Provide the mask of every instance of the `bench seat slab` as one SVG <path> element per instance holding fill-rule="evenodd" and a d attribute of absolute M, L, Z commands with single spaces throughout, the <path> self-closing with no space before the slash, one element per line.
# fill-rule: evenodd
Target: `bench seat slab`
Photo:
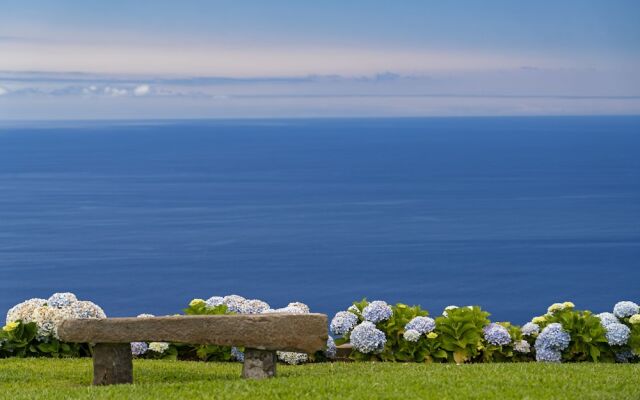
<path fill-rule="evenodd" d="M 327 316 L 323 314 L 275 314 L 175 316 L 144 318 L 117 318 L 64 320 L 57 331 L 60 337 L 64 342 L 87 343 L 127 343 L 140 341 L 151 342 L 166 342 L 196 344 L 208 344 L 226 346 L 235 346 L 263 350 L 275 350 L 301 352 L 311 354 L 325 347 L 328 335 L 327 324 Z"/>

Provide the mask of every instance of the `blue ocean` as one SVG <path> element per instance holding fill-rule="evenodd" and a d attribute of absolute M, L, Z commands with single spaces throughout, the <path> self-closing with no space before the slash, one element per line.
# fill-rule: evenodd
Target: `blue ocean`
<path fill-rule="evenodd" d="M 480 304 L 494 319 L 521 323 L 544 312 L 551 302 L 571 300 L 579 307 L 604 312 L 620 300 L 640 300 L 640 118 L 635 117 L 345 119 L 3 123 L 0 128 L 0 311 L 30 297 L 47 297 L 54 291 L 69 291 L 101 305 L 109 316 L 129 316 L 141 313 L 168 314 L 178 313 L 192 299 L 233 293 L 264 300 L 279 308 L 294 300 L 308 303 L 314 311 L 332 314 L 363 298 L 418 304 L 438 315 L 446 305 Z"/>

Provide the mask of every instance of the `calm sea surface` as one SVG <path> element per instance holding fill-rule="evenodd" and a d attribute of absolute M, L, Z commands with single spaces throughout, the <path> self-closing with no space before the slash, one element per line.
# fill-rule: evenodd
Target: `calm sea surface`
<path fill-rule="evenodd" d="M 178 313 L 191 298 L 234 293 L 267 301 L 276 308 L 294 300 L 306 302 L 316 311 L 332 314 L 363 297 L 421 305 L 437 315 L 447 305 L 481 304 L 498 320 L 522 322 L 545 311 L 550 302 L 572 300 L 582 309 L 609 310 L 618 299 L 640 300 L 640 118 L 513 118 L 152 122 L 112 123 L 0 124 L 0 311 L 29 297 L 45 297 L 55 291 L 72 291 L 103 306 L 109 316 Z"/>

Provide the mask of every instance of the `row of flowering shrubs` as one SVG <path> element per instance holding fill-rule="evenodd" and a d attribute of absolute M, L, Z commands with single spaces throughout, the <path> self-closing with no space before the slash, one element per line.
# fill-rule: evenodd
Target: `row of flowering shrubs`
<path fill-rule="evenodd" d="M 488 318 L 490 314 L 475 306 L 460 307 L 449 306 L 435 319 L 428 317 L 428 312 L 417 306 L 412 307 L 402 304 L 391 306 L 383 301 L 368 302 L 364 300 L 336 314 L 330 325 L 331 332 L 338 337 L 335 341 L 338 345 L 350 342 L 352 349 L 351 358 L 357 360 L 429 362 L 514 362 L 529 361 L 552 362 L 640 362 L 640 308 L 635 302 L 623 301 L 616 304 L 612 313 L 606 312 L 595 315 L 588 311 L 576 310 L 574 304 L 570 302 L 552 304 L 545 315 L 535 317 L 521 327 L 507 322 L 492 323 Z"/>
<path fill-rule="evenodd" d="M 577 310 L 571 302 L 553 304 L 544 315 L 538 316 L 521 326 L 505 322 L 492 323 L 487 312 L 476 306 L 458 307 L 449 305 L 440 316 L 433 318 L 419 306 L 410 306 L 403 304 L 390 305 L 383 301 L 363 300 L 334 315 L 329 328 L 336 339 L 329 337 L 325 350 L 314 354 L 278 352 L 278 359 L 289 364 L 329 360 L 336 358 L 336 345 L 351 344 L 349 358 L 358 361 L 366 360 L 412 362 L 522 362 L 529 361 L 552 362 L 640 362 L 640 308 L 635 302 L 625 301 L 617 303 L 612 311 L 598 314 Z M 11 308 L 7 314 L 6 324 L 0 333 L 0 357 L 79 357 L 91 355 L 91 345 L 60 342 L 56 329 L 61 321 L 72 318 L 106 318 L 105 312 L 99 306 L 89 301 L 80 301 L 71 293 L 55 293 L 48 299 L 30 299 Z M 156 342 L 136 342 L 131 344 L 132 354 L 138 358 L 216 361 L 243 361 L 243 349 L 234 347 Z M 273 309 L 265 301 L 246 299 L 236 294 L 222 297 L 216 296 L 207 299 L 194 299 L 183 312 L 187 315 L 248 314 L 279 313 L 310 313 L 309 307 L 302 303 L 290 303 L 286 307 Z M 150 314 L 140 314 L 139 318 L 154 317 Z"/>

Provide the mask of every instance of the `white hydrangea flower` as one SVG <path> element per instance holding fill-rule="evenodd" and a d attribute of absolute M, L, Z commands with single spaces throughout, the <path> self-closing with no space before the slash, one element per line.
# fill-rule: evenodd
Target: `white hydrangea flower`
<path fill-rule="evenodd" d="M 34 309 L 32 315 L 32 321 L 36 323 L 37 327 L 37 335 L 39 339 L 44 339 L 48 337 L 53 337 L 58 339 L 57 329 L 59 325 L 64 319 L 68 319 L 62 309 L 52 307 L 46 306 L 41 306 Z"/>
<path fill-rule="evenodd" d="M 300 312 L 305 314 L 307 313 L 310 313 L 310 307 L 307 305 L 303 303 L 299 302 L 291 302 L 293 303 L 289 303 L 286 308 L 297 308 L 302 311 Z"/>
<path fill-rule="evenodd" d="M 513 347 L 516 352 L 523 353 L 529 353 L 530 351 L 530 344 L 525 340 L 521 340 L 515 342 Z"/>
<path fill-rule="evenodd" d="M 142 313 L 142 314 L 137 315 L 137 318 L 150 318 L 155 317 L 155 315 L 146 313 Z"/>
<path fill-rule="evenodd" d="M 551 314 L 552 314 L 558 311 L 565 309 L 565 305 L 562 303 L 555 303 L 548 307 L 548 313 Z"/>
<path fill-rule="evenodd" d="M 283 307 L 285 308 L 272 309 L 268 309 L 263 311 L 262 313 L 279 313 L 298 314 L 303 314 L 305 313 L 303 309 L 299 307 Z"/>
<path fill-rule="evenodd" d="M 303 363 L 308 360 L 308 355 L 304 353 L 278 351 L 277 353 L 278 359 L 286 363 L 291 365 L 295 365 Z"/>
<path fill-rule="evenodd" d="M 447 311 L 459 308 L 459 307 L 454 305 L 450 305 L 446 307 L 445 308 L 442 314 L 443 316 L 447 317 L 448 315 Z"/>
<path fill-rule="evenodd" d="M 148 349 L 157 353 L 161 354 L 168 350 L 169 348 L 169 343 L 163 342 L 152 342 L 148 344 Z"/>
<path fill-rule="evenodd" d="M 6 318 L 6 324 L 20 320 L 21 321 L 26 324 L 32 322 L 32 317 L 33 311 L 37 308 L 46 304 L 46 300 L 39 298 L 33 298 L 22 302 L 12 307 L 8 312 Z"/>
<path fill-rule="evenodd" d="M 410 330 L 406 330 L 403 334 L 404 339 L 410 342 L 416 342 L 420 339 L 421 335 L 421 333 L 414 329 L 408 329 Z"/>

